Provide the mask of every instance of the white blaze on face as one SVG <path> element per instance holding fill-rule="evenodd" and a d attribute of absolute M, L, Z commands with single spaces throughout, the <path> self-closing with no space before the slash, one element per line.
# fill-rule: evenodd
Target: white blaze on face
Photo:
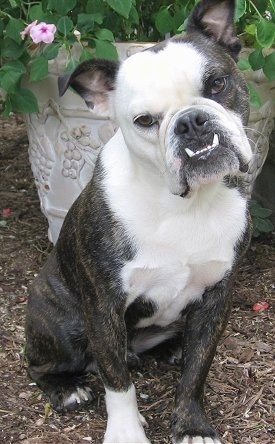
<path fill-rule="evenodd" d="M 206 63 L 205 57 L 201 54 L 189 43 L 175 43 L 171 42 L 157 53 L 152 50 L 148 50 L 136 54 L 127 59 L 119 70 L 115 103 L 118 120 L 122 116 L 123 120 L 147 111 L 151 113 L 166 114 L 171 108 L 177 110 L 186 105 L 190 105 L 194 98 L 199 95 L 202 85 L 202 77 Z"/>

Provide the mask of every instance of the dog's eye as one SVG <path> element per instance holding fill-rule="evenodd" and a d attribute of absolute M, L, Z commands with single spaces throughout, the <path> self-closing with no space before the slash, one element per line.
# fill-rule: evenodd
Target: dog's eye
<path fill-rule="evenodd" d="M 143 127 L 150 127 L 156 123 L 157 121 L 152 115 L 148 114 L 138 115 L 134 120 L 134 123 L 139 125 Z"/>
<path fill-rule="evenodd" d="M 226 77 L 219 77 L 213 80 L 211 87 L 211 94 L 213 95 L 217 94 L 221 92 L 225 89 L 227 82 L 227 81 Z"/>

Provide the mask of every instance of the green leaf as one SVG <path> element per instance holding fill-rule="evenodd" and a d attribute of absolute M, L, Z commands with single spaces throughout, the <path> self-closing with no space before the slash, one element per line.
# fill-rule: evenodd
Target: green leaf
<path fill-rule="evenodd" d="M 20 44 L 22 41 L 20 34 L 20 33 L 25 27 L 23 23 L 19 20 L 12 18 L 10 18 L 8 25 L 7 23 L 6 31 L 6 35 L 17 43 Z"/>
<path fill-rule="evenodd" d="M 257 205 L 251 206 L 250 211 L 251 215 L 255 217 L 258 217 L 263 219 L 268 217 L 272 214 L 272 210 L 265 208 L 261 207 L 258 203 Z"/>
<path fill-rule="evenodd" d="M 7 225 L 7 221 L 5 220 L 0 220 L 0 227 L 6 227 Z"/>
<path fill-rule="evenodd" d="M 234 20 L 236 21 L 243 16 L 246 11 L 246 0 L 237 0 L 235 9 Z"/>
<path fill-rule="evenodd" d="M 54 43 L 47 45 L 43 50 L 43 54 L 46 59 L 49 60 L 56 58 L 58 54 L 59 48 L 59 44 L 55 43 Z"/>
<path fill-rule="evenodd" d="M 1 18 L 0 20 L 0 36 L 2 37 L 3 36 L 3 32 L 5 28 L 4 22 Z"/>
<path fill-rule="evenodd" d="M 38 81 L 43 79 L 48 73 L 48 60 L 42 55 L 33 60 L 31 64 L 31 68 L 29 77 L 30 81 Z"/>
<path fill-rule="evenodd" d="M 120 15 L 126 18 L 128 18 L 133 3 L 132 0 L 106 0 L 107 4 L 116 12 Z"/>
<path fill-rule="evenodd" d="M 91 59 L 93 56 L 92 52 L 86 49 L 82 49 L 84 50 L 82 51 L 79 59 L 80 62 L 84 62 L 83 61 Z"/>
<path fill-rule="evenodd" d="M 104 2 L 101 0 L 88 0 L 86 7 L 86 12 L 89 14 L 95 14 L 100 13 L 103 17 L 104 15 Z"/>
<path fill-rule="evenodd" d="M 73 70 L 78 66 L 79 62 L 77 59 L 71 58 L 67 64 L 65 70 L 66 72 L 69 71 Z"/>
<path fill-rule="evenodd" d="M 1 88 L 2 88 L 9 93 L 15 92 L 17 88 L 17 85 L 19 81 L 22 76 L 22 73 L 17 71 L 9 71 L 4 74 L 6 75 L 1 76 L 0 83 Z"/>
<path fill-rule="evenodd" d="M 49 0 L 48 4 L 48 8 L 49 10 L 54 9 L 61 15 L 65 15 L 75 7 L 77 2 L 76 0 Z"/>
<path fill-rule="evenodd" d="M 173 30 L 174 25 L 174 21 L 169 11 L 169 7 L 165 7 L 160 9 L 160 10 L 157 14 L 155 20 L 155 24 L 157 29 L 161 34 L 165 34 Z"/>
<path fill-rule="evenodd" d="M 2 66 L 1 71 L 7 72 L 11 71 L 12 72 L 14 71 L 19 72 L 23 75 L 26 71 L 26 69 L 24 65 L 21 61 L 17 60 L 12 60 L 8 62 L 7 62 Z"/>
<path fill-rule="evenodd" d="M 18 112 L 26 113 L 37 112 L 39 111 L 37 100 L 34 94 L 28 89 L 24 88 L 20 88 L 16 93 L 9 96 L 10 98 L 11 105 L 14 110 Z"/>
<path fill-rule="evenodd" d="M 275 24 L 270 21 L 264 20 L 266 19 L 262 19 L 259 23 L 256 28 L 256 39 L 259 44 L 263 47 L 271 47 L 274 41 L 275 37 Z"/>
<path fill-rule="evenodd" d="M 45 20 L 45 14 L 42 8 L 42 4 L 36 4 L 30 7 L 29 14 L 30 22 L 37 20 L 40 22 Z"/>
<path fill-rule="evenodd" d="M 258 92 L 253 85 L 249 82 L 248 83 L 248 87 L 250 99 L 250 105 L 256 108 L 258 108 L 261 106 L 262 102 L 261 98 Z"/>
<path fill-rule="evenodd" d="M 18 44 L 13 40 L 7 37 L 2 41 L 1 46 L 1 57 L 4 58 L 17 59 L 22 55 L 25 50 L 25 49 L 22 43 L 22 41 L 20 45 Z"/>
<path fill-rule="evenodd" d="M 268 9 L 270 12 L 270 6 L 268 4 L 272 2 L 273 2 L 273 8 L 275 11 L 275 5 L 274 0 L 259 0 L 261 1 L 257 1 L 257 8 L 259 12 L 260 12 L 263 16 Z"/>
<path fill-rule="evenodd" d="M 88 14 L 82 13 L 77 15 L 77 29 L 81 32 L 85 32 L 85 31 L 89 32 L 93 31 L 94 27 L 94 23 L 96 23 L 100 25 L 103 23 L 104 16 L 101 14 Z"/>
<path fill-rule="evenodd" d="M 266 76 L 269 80 L 275 80 L 275 51 L 272 52 L 272 53 L 265 57 L 265 62 L 263 67 L 263 71 Z"/>
<path fill-rule="evenodd" d="M 139 15 L 137 10 L 135 6 L 132 6 L 132 7 L 129 14 L 129 24 L 139 25 L 140 21 Z"/>
<path fill-rule="evenodd" d="M 244 29 L 245 33 L 251 35 L 251 36 L 255 36 L 256 32 L 256 25 L 253 23 L 251 24 L 246 25 Z"/>
<path fill-rule="evenodd" d="M 112 43 L 109 42 L 96 39 L 94 39 L 95 44 L 96 48 L 96 56 L 99 57 L 107 58 L 112 59 L 118 59 L 118 55 L 117 51 L 115 47 Z"/>
<path fill-rule="evenodd" d="M 9 0 L 9 2 L 12 8 L 14 8 L 18 6 L 18 2 L 17 4 L 16 0 Z"/>
<path fill-rule="evenodd" d="M 262 233 L 269 233 L 273 231 L 274 227 L 274 226 L 270 220 L 268 219 L 257 218 L 253 220 L 254 225 L 255 223 L 255 228 L 257 229 Z"/>
<path fill-rule="evenodd" d="M 249 69 L 251 69 L 251 66 L 248 60 L 244 58 L 240 58 L 240 59 L 237 64 L 239 69 L 243 71 Z"/>
<path fill-rule="evenodd" d="M 253 228 L 253 237 L 258 238 L 259 237 L 261 233 L 260 232 L 257 228 L 256 229 L 254 225 Z"/>
<path fill-rule="evenodd" d="M 65 36 L 73 29 L 74 25 L 71 19 L 66 16 L 64 16 L 59 19 L 57 23 L 57 27 L 58 31 L 65 35 Z"/>
<path fill-rule="evenodd" d="M 265 60 L 265 59 L 262 53 L 262 49 L 261 48 L 257 48 L 259 49 L 255 49 L 252 53 L 249 54 L 248 59 L 252 69 L 255 70 L 261 69 L 263 67 Z"/>
<path fill-rule="evenodd" d="M 112 42 L 114 41 L 114 37 L 112 32 L 110 30 L 103 28 L 101 29 L 99 29 L 95 34 L 96 38 L 100 40 L 108 41 Z"/>

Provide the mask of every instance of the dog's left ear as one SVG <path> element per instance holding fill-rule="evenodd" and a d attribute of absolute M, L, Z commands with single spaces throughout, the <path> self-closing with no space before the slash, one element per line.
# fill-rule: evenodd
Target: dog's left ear
<path fill-rule="evenodd" d="M 85 101 L 88 107 L 102 117 L 107 117 L 110 115 L 109 110 L 109 94 L 115 87 L 115 81 L 119 65 L 119 62 L 105 59 L 91 59 L 80 64 L 76 69 L 61 76 L 58 77 L 58 82 L 59 93 L 61 97 L 66 91 L 68 87 L 72 87 Z"/>
<path fill-rule="evenodd" d="M 186 31 L 199 31 L 215 40 L 218 43 L 228 49 L 234 59 L 236 60 L 241 47 L 240 41 L 236 35 L 234 28 L 234 22 L 235 0 L 203 0 L 197 4 L 193 10 L 188 21 Z"/>

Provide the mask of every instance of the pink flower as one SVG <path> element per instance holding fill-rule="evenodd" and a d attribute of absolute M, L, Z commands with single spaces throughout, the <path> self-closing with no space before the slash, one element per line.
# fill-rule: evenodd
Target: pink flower
<path fill-rule="evenodd" d="M 37 24 L 37 20 L 35 20 L 35 21 L 28 25 L 27 26 L 21 33 L 20 31 L 21 39 L 24 40 L 26 35 L 29 34 L 31 28 Z"/>
<path fill-rule="evenodd" d="M 47 24 L 43 22 L 40 23 L 31 27 L 29 32 L 30 36 L 34 43 L 38 43 L 42 42 L 47 43 L 52 43 L 54 39 L 54 35 L 56 31 L 56 26 L 53 24 Z"/>

